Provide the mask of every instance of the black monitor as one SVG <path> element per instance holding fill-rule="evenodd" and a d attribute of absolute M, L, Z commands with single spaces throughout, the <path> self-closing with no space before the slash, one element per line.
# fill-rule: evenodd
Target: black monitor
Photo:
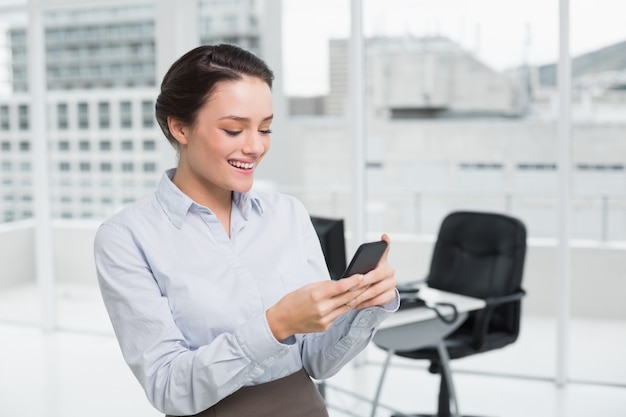
<path fill-rule="evenodd" d="M 317 217 L 312 216 L 311 220 L 318 236 L 331 278 L 335 280 L 341 278 L 346 268 L 346 254 L 344 228 L 344 223 L 342 219 L 337 219 Z"/>

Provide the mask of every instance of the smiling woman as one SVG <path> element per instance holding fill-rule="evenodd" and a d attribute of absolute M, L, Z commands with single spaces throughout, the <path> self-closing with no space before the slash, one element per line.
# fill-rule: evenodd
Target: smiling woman
<path fill-rule="evenodd" d="M 95 238 L 95 260 L 101 292 L 124 357 L 154 407 L 170 416 L 192 415 L 230 417 L 245 415 L 266 416 L 320 417 L 328 415 L 324 402 L 310 377 L 323 379 L 336 373 L 368 344 L 379 324 L 399 307 L 393 268 L 387 263 L 387 250 L 376 268 L 365 275 L 356 274 L 339 281 L 330 280 L 323 253 L 309 214 L 298 200 L 286 195 L 252 190 L 254 172 L 269 149 L 272 118 L 272 73 L 262 60 L 246 50 L 231 45 L 198 46 L 175 62 L 165 76 L 156 105 L 156 117 L 165 136 L 179 153 L 177 168 L 167 170 L 154 194 L 129 206 L 102 224 Z"/>

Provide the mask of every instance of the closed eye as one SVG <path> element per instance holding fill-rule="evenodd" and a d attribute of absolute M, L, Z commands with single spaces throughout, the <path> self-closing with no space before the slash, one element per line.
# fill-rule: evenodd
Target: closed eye
<path fill-rule="evenodd" d="M 236 136 L 242 132 L 240 131 L 224 129 L 223 130 L 227 135 L 232 136 Z"/>
<path fill-rule="evenodd" d="M 264 135 L 268 135 L 272 133 L 272 130 L 270 129 L 266 129 L 264 130 L 259 130 L 259 134 L 260 133 Z"/>

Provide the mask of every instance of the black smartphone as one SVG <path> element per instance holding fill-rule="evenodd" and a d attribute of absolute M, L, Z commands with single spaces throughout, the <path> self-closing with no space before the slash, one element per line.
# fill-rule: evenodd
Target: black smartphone
<path fill-rule="evenodd" d="M 380 240 L 382 241 L 369 242 L 361 244 L 358 248 L 344 273 L 342 274 L 342 278 L 348 277 L 355 274 L 365 274 L 375 268 L 380 260 L 387 246 L 387 242 Z"/>

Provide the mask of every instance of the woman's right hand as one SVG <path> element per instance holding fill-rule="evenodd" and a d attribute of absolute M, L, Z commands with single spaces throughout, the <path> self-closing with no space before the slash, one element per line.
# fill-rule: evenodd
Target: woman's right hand
<path fill-rule="evenodd" d="M 297 333 L 308 333 L 326 331 L 339 316 L 351 310 L 355 298 L 368 288 L 359 285 L 363 279 L 363 275 L 358 274 L 337 281 L 327 280 L 309 284 L 286 295 L 273 306 L 267 310 L 266 315 L 270 329 L 278 341 L 282 341 Z"/>

